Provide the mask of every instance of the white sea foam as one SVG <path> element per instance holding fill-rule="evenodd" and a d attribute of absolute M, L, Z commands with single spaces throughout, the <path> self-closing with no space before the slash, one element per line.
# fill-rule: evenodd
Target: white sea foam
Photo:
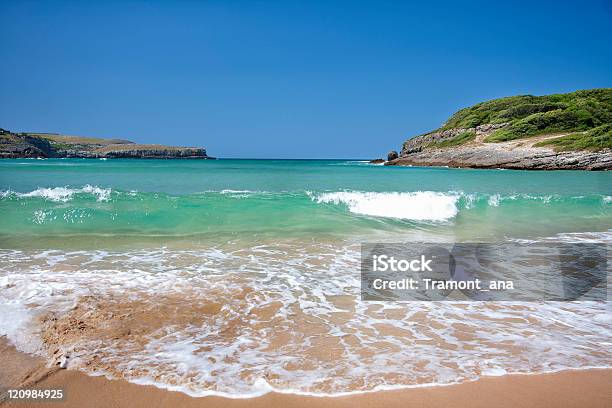
<path fill-rule="evenodd" d="M 59 316 L 73 309 L 81 298 L 103 303 L 109 300 L 137 301 L 153 314 L 166 296 L 173 296 L 172 311 L 190 313 L 195 305 L 217 303 L 223 307 L 209 316 L 196 316 L 204 321 L 172 321 L 173 314 L 161 314 L 158 328 L 143 337 L 118 339 L 84 339 L 70 345 L 72 366 L 99 375 L 111 375 L 111 371 L 87 369 L 93 355 L 129 381 L 182 391 L 194 396 L 217 395 L 244 399 L 272 391 L 321 396 L 335 396 L 379 390 L 447 384 L 476 379 L 481 376 L 555 371 L 564 369 L 612 366 L 612 355 L 602 352 L 601 345 L 612 339 L 612 305 L 598 302 L 544 303 L 421 302 L 399 303 L 361 302 L 358 246 L 290 242 L 271 245 L 260 243 L 251 247 L 219 247 L 185 250 L 158 249 L 123 251 L 38 251 L 0 250 L 0 335 L 5 335 L 22 350 L 42 352 L 36 316 L 53 311 Z"/>
<path fill-rule="evenodd" d="M 552 237 L 547 237 L 540 240 L 541 241 L 550 241 L 572 243 L 612 243 L 612 228 L 611 230 L 595 232 L 588 232 L 566 233 L 559 233 Z"/>
<path fill-rule="evenodd" d="M 496 195 L 491 195 L 488 200 L 488 202 L 489 206 L 496 207 L 500 206 L 499 205 L 500 199 L 500 195 L 498 194 L 494 194 Z"/>
<path fill-rule="evenodd" d="M 219 191 L 207 191 L 210 193 L 218 193 L 227 197 L 236 198 L 249 198 L 258 195 L 269 194 L 269 193 L 261 191 L 243 190 L 226 189 Z"/>
<path fill-rule="evenodd" d="M 71 200 L 75 190 L 64 187 L 56 187 L 54 188 L 39 188 L 33 191 L 26 193 L 21 194 L 17 193 L 17 196 L 22 197 L 41 197 L 53 201 L 61 201 L 65 202 Z"/>
<path fill-rule="evenodd" d="M 364 215 L 412 220 L 444 221 L 452 218 L 458 213 L 457 202 L 460 196 L 453 193 L 443 193 L 428 191 L 420 191 L 416 192 L 335 192 L 311 196 L 317 203 L 346 204 L 351 212 Z"/>
<path fill-rule="evenodd" d="M 98 201 L 108 201 L 110 197 L 111 191 L 110 187 L 106 189 L 94 186 L 89 185 L 85 185 L 80 191 L 84 193 L 88 193 L 92 194 L 96 196 Z"/>
<path fill-rule="evenodd" d="M 245 193 L 243 194 L 250 193 L 257 193 L 256 191 L 246 190 L 239 190 L 229 189 L 225 189 L 218 192 L 221 194 L 238 194 Z M 214 192 L 216 191 L 211 191 Z"/>
<path fill-rule="evenodd" d="M 102 188 L 88 184 L 79 189 L 63 187 L 38 188 L 32 191 L 25 193 L 21 193 L 8 190 L 0 193 L 1 198 L 5 198 L 13 196 L 19 198 L 28 198 L 37 197 L 46 199 L 50 201 L 65 202 L 72 200 L 74 195 L 80 193 L 91 194 L 95 196 L 98 201 L 109 201 L 112 190 L 109 188 Z"/>

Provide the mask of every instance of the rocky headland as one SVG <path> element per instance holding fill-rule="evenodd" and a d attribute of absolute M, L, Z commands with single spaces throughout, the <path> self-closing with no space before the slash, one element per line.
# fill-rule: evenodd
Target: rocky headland
<path fill-rule="evenodd" d="M 14 133 L 0 128 L 0 158 L 108 158 L 169 159 L 211 159 L 204 148 L 196 147 L 180 147 L 151 144 L 137 144 L 129 140 L 117 139 L 108 139 L 63 135 L 47 133 Z"/>
<path fill-rule="evenodd" d="M 458 111 L 440 128 L 432 132 L 405 140 L 398 157 L 389 156 L 386 165 L 439 166 L 477 168 L 494 168 L 548 170 L 612 170 L 612 89 L 594 89 L 565 94 L 538 96 L 525 95 L 498 99 L 481 103 Z"/>

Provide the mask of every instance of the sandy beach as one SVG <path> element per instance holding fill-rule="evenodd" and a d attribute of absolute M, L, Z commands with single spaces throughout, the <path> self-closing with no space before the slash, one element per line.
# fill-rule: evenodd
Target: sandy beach
<path fill-rule="evenodd" d="M 575 3 L 516 2 L 298 1 L 81 2 L 0 0 L 1 81 L 5 97 L 0 107 L 0 407 L 131 408 L 307 408 L 612 408 L 612 17 L 612 0 Z"/>
<path fill-rule="evenodd" d="M 612 370 L 584 370 L 535 375 L 512 375 L 484 378 L 477 381 L 442 387 L 428 387 L 369 393 L 343 397 L 309 397 L 272 393 L 257 398 L 243 399 L 232 399 L 216 397 L 193 398 L 183 393 L 169 391 L 150 386 L 138 385 L 119 380 L 109 380 L 103 377 L 92 377 L 74 370 L 48 369 L 42 359 L 18 352 L 4 339 L 0 339 L 0 359 L 3 363 L 0 369 L 0 387 L 4 389 L 16 387 L 50 389 L 64 388 L 65 400 L 51 403 L 57 407 L 144 407 L 148 408 L 172 406 L 181 407 L 326 407 L 456 407 L 551 407 L 608 407 L 612 399 Z M 7 401 L 3 393 L 2 405 L 8 407 L 40 406 L 41 402 L 21 402 Z"/>

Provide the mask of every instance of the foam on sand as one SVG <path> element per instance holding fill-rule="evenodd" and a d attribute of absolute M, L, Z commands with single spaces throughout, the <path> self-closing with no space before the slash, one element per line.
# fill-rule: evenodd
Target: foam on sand
<path fill-rule="evenodd" d="M 540 303 L 496 302 L 363 302 L 360 297 L 359 260 L 358 246 L 291 241 L 272 245 L 209 247 L 188 250 L 164 248 L 122 251 L 0 250 L 0 330 L 21 350 L 39 353 L 53 361 L 55 349 L 69 355 L 69 368 L 185 392 L 193 396 L 220 395 L 236 398 L 254 397 L 271 391 L 318 396 L 335 396 L 379 390 L 449 384 L 508 373 L 537 373 L 576 368 L 612 367 L 612 357 L 602 346 L 612 337 L 611 305 L 597 302 Z"/>

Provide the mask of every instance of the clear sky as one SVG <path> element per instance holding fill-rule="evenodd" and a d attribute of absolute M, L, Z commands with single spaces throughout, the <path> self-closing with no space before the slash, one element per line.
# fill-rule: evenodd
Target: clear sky
<path fill-rule="evenodd" d="M 0 127 L 16 131 L 44 131 L 80 135 L 127 138 L 139 142 L 205 146 L 213 156 L 267 158 L 380 158 L 391 149 L 398 149 L 405 138 L 434 129 L 457 109 L 488 99 L 511 95 L 567 92 L 583 88 L 612 87 L 612 2 L 608 0 L 567 2 L 423 1 L 418 4 L 406 1 L 314 1 L 90 2 L 16 2 L 0 0 Z"/>

